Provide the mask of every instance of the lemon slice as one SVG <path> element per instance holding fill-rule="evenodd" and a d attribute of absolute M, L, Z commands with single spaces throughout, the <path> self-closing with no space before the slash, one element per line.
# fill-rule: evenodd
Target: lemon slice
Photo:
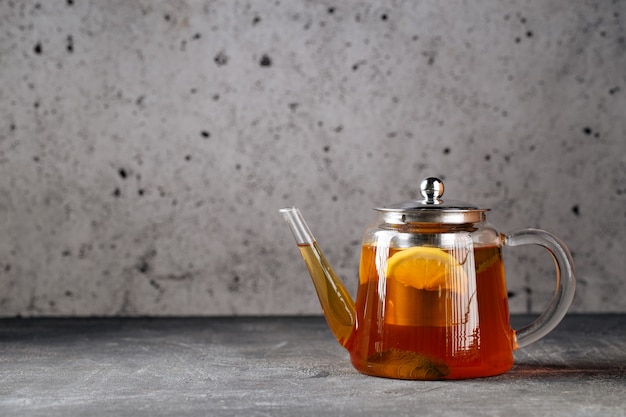
<path fill-rule="evenodd" d="M 463 268 L 452 255 L 440 249 L 429 247 L 411 247 L 398 252 L 387 259 L 387 279 L 393 279 L 406 286 L 412 287 L 423 290 L 450 290 L 461 292 L 465 288 L 467 281 L 467 276 Z"/>

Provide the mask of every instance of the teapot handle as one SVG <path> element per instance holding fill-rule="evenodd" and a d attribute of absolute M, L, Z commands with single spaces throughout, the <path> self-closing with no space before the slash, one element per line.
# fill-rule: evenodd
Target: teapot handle
<path fill-rule="evenodd" d="M 516 331 L 516 349 L 524 347 L 537 341 L 553 330 L 564 317 L 573 300 L 575 292 L 575 278 L 573 258 L 563 242 L 555 236 L 545 231 L 536 229 L 523 229 L 504 236 L 504 244 L 510 246 L 517 246 L 535 244 L 544 247 L 552 256 L 556 265 L 556 289 L 548 307 L 537 319 L 528 325 Z"/>

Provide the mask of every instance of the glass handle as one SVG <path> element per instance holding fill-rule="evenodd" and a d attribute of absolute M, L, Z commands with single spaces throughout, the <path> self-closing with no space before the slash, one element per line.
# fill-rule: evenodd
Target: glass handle
<path fill-rule="evenodd" d="M 523 229 L 504 236 L 504 243 L 508 246 L 517 246 L 535 244 L 544 247 L 552 256 L 556 265 L 556 289 L 548 307 L 537 319 L 528 325 L 516 331 L 516 349 L 521 348 L 537 341 L 546 335 L 556 327 L 565 315 L 573 300 L 575 292 L 575 278 L 573 258 L 563 242 L 555 236 L 543 230 L 531 229 Z"/>

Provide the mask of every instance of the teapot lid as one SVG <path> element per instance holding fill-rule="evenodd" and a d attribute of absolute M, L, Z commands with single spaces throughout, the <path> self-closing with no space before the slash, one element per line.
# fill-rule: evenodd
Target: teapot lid
<path fill-rule="evenodd" d="M 464 224 L 473 223 L 484 221 L 485 217 L 485 213 L 489 209 L 481 209 L 474 205 L 465 202 L 453 200 L 443 200 L 444 186 L 443 181 L 435 177 L 428 177 L 421 182 L 420 187 L 420 192 L 424 199 L 418 200 L 413 200 L 384 207 L 374 209 L 383 213 L 385 221 L 391 223 L 432 223 L 455 224 Z"/>

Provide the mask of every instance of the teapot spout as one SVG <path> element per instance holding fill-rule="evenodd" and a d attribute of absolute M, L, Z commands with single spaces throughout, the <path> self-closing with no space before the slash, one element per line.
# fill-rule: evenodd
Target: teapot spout
<path fill-rule="evenodd" d="M 355 328 L 356 316 L 355 304 L 342 282 L 336 275 L 324 256 L 297 207 L 280 209 L 280 211 L 289 225 L 312 279 L 327 322 L 332 332 L 340 344 L 347 348 Z"/>

